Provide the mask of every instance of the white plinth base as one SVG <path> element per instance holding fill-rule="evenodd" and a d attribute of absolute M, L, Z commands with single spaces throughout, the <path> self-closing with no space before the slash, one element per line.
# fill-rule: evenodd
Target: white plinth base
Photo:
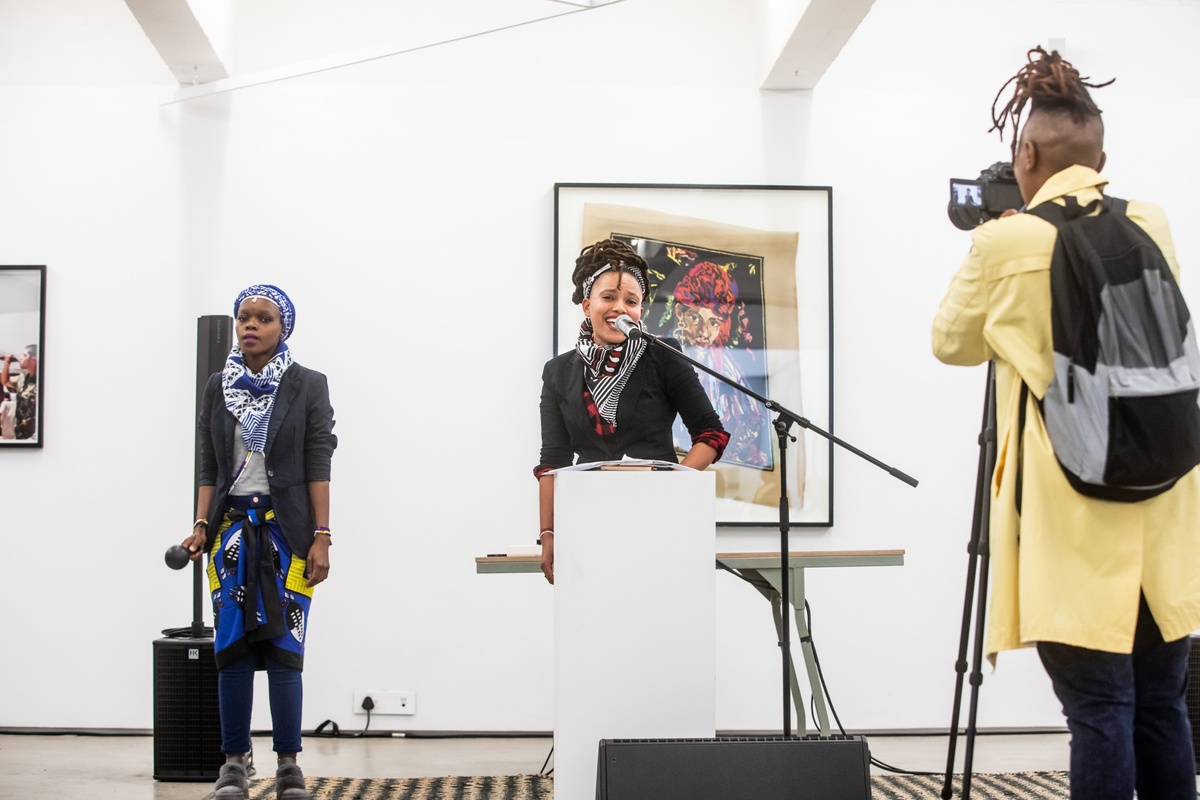
<path fill-rule="evenodd" d="M 592 472 L 560 472 L 555 479 L 555 747 L 554 770 L 556 800 L 590 800 L 594 799 L 598 745 L 601 738 L 714 737 L 715 728 L 715 570 L 714 474 L 703 472 Z"/>

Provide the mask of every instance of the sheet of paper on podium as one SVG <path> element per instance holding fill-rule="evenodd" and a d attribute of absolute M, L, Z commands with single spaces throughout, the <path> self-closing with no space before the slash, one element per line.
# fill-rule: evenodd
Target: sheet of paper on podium
<path fill-rule="evenodd" d="M 617 460 L 583 463 L 553 470 L 545 474 L 554 474 L 566 472 L 591 471 L 595 470 L 604 471 L 696 471 L 691 468 L 678 463 L 666 461 L 649 459 L 635 459 L 627 457 Z"/>

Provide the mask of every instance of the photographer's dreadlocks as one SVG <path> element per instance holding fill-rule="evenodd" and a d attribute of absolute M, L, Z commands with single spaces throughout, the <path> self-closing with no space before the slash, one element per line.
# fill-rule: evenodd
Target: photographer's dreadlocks
<path fill-rule="evenodd" d="M 1109 86 L 1115 79 L 1099 84 L 1089 83 L 1090 78 L 1081 77 L 1078 71 L 1056 51 L 1047 52 L 1039 46 L 1027 52 L 1028 63 L 1003 85 L 994 100 L 992 109 L 993 125 L 988 131 L 998 130 L 1002 140 L 1007 122 L 1012 122 L 1012 152 L 1015 159 L 1020 119 L 1026 103 L 1032 103 L 1032 110 L 1069 113 L 1074 121 L 1081 124 L 1092 118 L 1099 118 L 1101 112 L 1086 89 Z M 1007 88 L 1015 83 L 1013 96 L 998 113 L 997 105 Z"/>
<path fill-rule="evenodd" d="M 606 264 L 612 264 L 618 272 L 627 272 L 644 287 L 648 286 L 647 281 L 648 263 L 626 243 L 615 239 L 606 239 L 583 248 L 576 260 L 572 278 L 575 289 L 571 299 L 574 304 L 580 304 L 584 298 L 582 287 L 584 281 Z"/>

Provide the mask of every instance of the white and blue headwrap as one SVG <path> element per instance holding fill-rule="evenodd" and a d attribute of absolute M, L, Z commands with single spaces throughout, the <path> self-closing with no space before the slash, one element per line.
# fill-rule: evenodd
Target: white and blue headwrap
<path fill-rule="evenodd" d="M 249 452 L 264 452 L 268 428 L 277 390 L 284 373 L 293 364 L 293 357 L 285 342 L 294 328 L 295 310 L 290 300 L 282 290 L 270 285 L 254 285 L 243 291 L 235 302 L 235 317 L 243 300 L 252 297 L 261 297 L 275 304 L 280 309 L 282 333 L 278 348 L 261 372 L 253 373 L 246 367 L 242 352 L 236 342 L 228 357 L 222 375 L 222 386 L 226 408 L 236 417 L 241 425 L 243 440 Z"/>
<path fill-rule="evenodd" d="M 233 314 L 236 319 L 242 302 L 251 297 L 261 297 L 270 301 L 278 307 L 281 315 L 282 334 L 280 340 L 287 340 L 294 328 L 295 316 L 295 308 L 289 297 L 278 287 L 271 285 L 262 284 L 251 286 L 241 292 L 235 300 Z"/>

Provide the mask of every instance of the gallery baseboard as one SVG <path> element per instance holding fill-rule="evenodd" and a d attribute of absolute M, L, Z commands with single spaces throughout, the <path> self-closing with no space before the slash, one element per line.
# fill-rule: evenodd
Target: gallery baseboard
<path fill-rule="evenodd" d="M 523 731 L 481 730 L 397 730 L 382 729 L 367 731 L 364 738 L 551 738 L 554 732 L 541 730 Z M 83 736 L 152 736 L 154 731 L 149 728 L 62 727 L 0 726 L 0 735 Z M 921 737 L 948 736 L 949 729 L 922 728 L 918 729 L 876 729 L 847 731 L 847 735 L 899 737 Z M 1068 732 L 1065 725 L 1038 727 L 997 727 L 981 728 L 976 732 L 981 736 L 1063 734 Z M 779 731 L 765 730 L 723 730 L 715 733 L 719 737 L 779 735 Z M 340 738 L 349 738 L 350 734 L 358 734 L 357 728 L 343 728 Z M 270 730 L 253 730 L 252 736 L 270 736 Z M 316 735 L 311 729 L 302 734 L 308 736 Z"/>

